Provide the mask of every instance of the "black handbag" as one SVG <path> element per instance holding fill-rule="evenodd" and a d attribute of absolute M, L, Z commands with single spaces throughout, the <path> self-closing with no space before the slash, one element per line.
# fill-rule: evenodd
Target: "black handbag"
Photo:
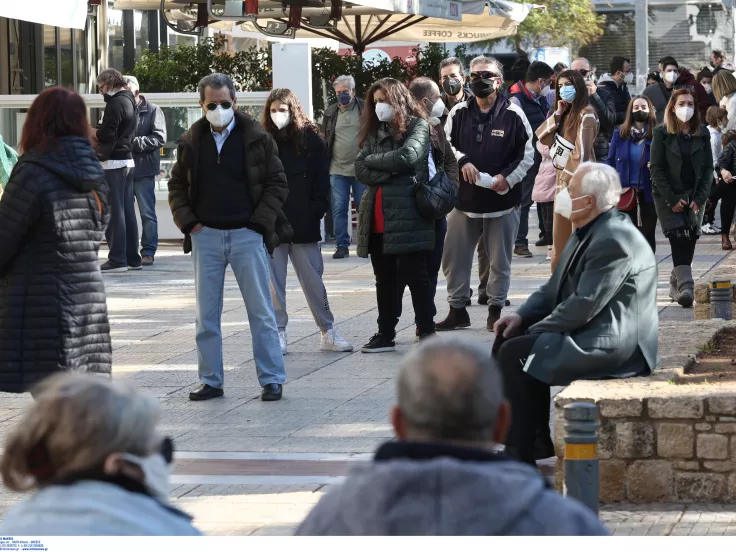
<path fill-rule="evenodd" d="M 458 193 L 457 189 L 444 170 L 437 170 L 436 174 L 429 182 L 422 184 L 415 180 L 414 190 L 417 203 L 420 214 L 425 218 L 429 220 L 435 220 L 443 218 L 455 208 L 457 200 Z"/>

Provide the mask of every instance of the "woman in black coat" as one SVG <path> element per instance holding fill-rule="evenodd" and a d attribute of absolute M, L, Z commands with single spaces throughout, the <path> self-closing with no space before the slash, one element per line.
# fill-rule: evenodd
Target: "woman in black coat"
<path fill-rule="evenodd" d="M 360 203 L 359 222 L 358 255 L 362 257 L 370 256 L 375 276 L 378 308 L 378 332 L 361 350 L 365 353 L 377 353 L 395 350 L 395 329 L 398 323 L 401 292 L 407 284 L 410 290 L 420 339 L 434 334 L 434 304 L 425 256 L 435 247 L 435 222 L 424 218 L 419 211 L 415 194 L 416 187 L 429 182 L 430 166 L 430 130 L 427 113 L 402 82 L 387 77 L 374 83 L 367 95 L 362 116 L 359 144 L 361 149 L 355 161 L 356 178 L 368 187 Z"/>
<path fill-rule="evenodd" d="M 298 99 L 292 91 L 281 88 L 272 90 L 267 100 L 262 121 L 263 126 L 274 138 L 278 146 L 278 153 L 288 180 L 289 192 L 282 209 L 293 230 L 292 243 L 283 243 L 275 248 L 271 260 L 271 294 L 276 317 L 282 353 L 287 355 L 288 341 L 286 330 L 288 322 L 286 307 L 286 281 L 288 259 L 291 261 L 314 319 L 321 332 L 320 351 L 347 352 L 353 350 L 353 346 L 341 337 L 334 326 L 334 317 L 330 309 L 322 276 L 324 268 L 320 245 L 321 237 L 320 223 L 329 206 L 329 159 L 326 145 L 304 112 Z"/>
<path fill-rule="evenodd" d="M 104 172 L 87 137 L 88 125 L 86 104 L 77 93 L 55 86 L 41 93 L 29 109 L 23 131 L 21 146 L 22 153 L 0 200 L 0 349 L 0 391 L 22 393 L 47 376 L 58 371 L 110 374 L 112 357 L 105 292 L 98 262 L 98 250 L 109 218 Z"/>

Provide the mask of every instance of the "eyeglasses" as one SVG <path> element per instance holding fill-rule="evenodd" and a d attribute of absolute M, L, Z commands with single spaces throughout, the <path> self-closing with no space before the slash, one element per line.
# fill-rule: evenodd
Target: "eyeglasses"
<path fill-rule="evenodd" d="M 580 69 L 576 70 L 581 76 L 586 77 L 592 73 L 592 70 L 591 70 Z"/>
<path fill-rule="evenodd" d="M 472 80 L 479 79 L 489 79 L 500 78 L 500 76 L 490 71 L 476 71 L 469 73 Z"/>
<path fill-rule="evenodd" d="M 223 109 L 228 109 L 232 107 L 232 102 L 228 101 L 224 101 L 219 103 L 214 102 L 210 102 L 206 104 L 205 105 L 208 111 L 215 111 L 219 104 Z"/>
<path fill-rule="evenodd" d="M 479 124 L 477 125 L 477 129 L 476 142 L 481 144 L 483 137 L 484 124 Z"/>

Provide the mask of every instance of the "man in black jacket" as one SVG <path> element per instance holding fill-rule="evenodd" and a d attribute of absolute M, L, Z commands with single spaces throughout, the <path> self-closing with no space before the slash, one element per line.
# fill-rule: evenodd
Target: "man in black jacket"
<path fill-rule="evenodd" d="M 604 89 L 610 93 L 614 101 L 615 109 L 616 113 L 615 124 L 620 125 L 624 123 L 627 108 L 631 99 L 631 97 L 628 86 L 633 83 L 634 77 L 629 59 L 621 56 L 615 56 L 611 59 L 610 66 L 610 73 L 602 76 L 598 83 L 598 89 Z"/>
<path fill-rule="evenodd" d="M 584 58 L 578 58 L 572 61 L 571 69 L 581 74 L 585 80 L 585 84 L 588 88 L 588 104 L 594 109 L 598 116 L 601 126 L 598 136 L 595 140 L 595 158 L 600 161 L 608 157 L 608 151 L 611 145 L 611 138 L 613 135 L 613 130 L 616 126 L 616 105 L 613 101 L 613 97 L 610 92 L 596 85 L 594 81 L 595 76 L 588 60 Z"/>
<path fill-rule="evenodd" d="M 196 299 L 196 340 L 199 362 L 200 389 L 190 394 L 190 400 L 201 401 L 223 396 L 224 372 L 221 322 L 225 271 L 230 265 L 240 286 L 250 324 L 254 361 L 264 401 L 280 401 L 285 377 L 284 364 L 270 291 L 270 255 L 280 242 L 290 242 L 293 233 L 281 210 L 288 193 L 288 183 L 274 140 L 253 117 L 234 109 L 236 102 L 235 86 L 227 75 L 215 73 L 202 79 L 199 84 L 200 103 L 206 114 L 178 140 L 177 161 L 172 169 L 169 184 L 169 202 L 175 223 L 185 236 L 184 252 L 192 252 L 194 268 Z"/>
<path fill-rule="evenodd" d="M 102 162 L 109 191 L 110 222 L 106 232 L 106 238 L 109 249 L 108 261 L 101 266 L 102 272 L 123 272 L 142 269 L 142 261 L 138 251 L 138 231 L 134 208 L 133 173 L 135 166 L 132 152 L 137 123 L 137 112 L 135 96 L 128 90 L 125 78 L 120 72 L 114 69 L 106 69 L 100 73 L 97 79 L 97 86 L 106 103 L 103 117 L 97 129 L 91 129 L 90 138 L 97 150 Z"/>
<path fill-rule="evenodd" d="M 158 235 L 156 209 L 155 180 L 160 170 L 160 151 L 166 142 L 166 124 L 163 112 L 158 106 L 148 101 L 140 93 L 138 80 L 132 76 L 127 76 L 128 89 L 136 98 L 139 120 L 135 138 L 133 140 L 133 152 L 135 164 L 134 177 L 134 192 L 141 218 L 142 226 L 141 249 L 143 267 L 153 265 L 158 243 Z"/>

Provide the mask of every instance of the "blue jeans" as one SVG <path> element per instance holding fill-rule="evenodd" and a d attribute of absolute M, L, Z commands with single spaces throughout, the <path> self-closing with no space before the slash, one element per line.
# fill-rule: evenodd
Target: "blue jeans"
<path fill-rule="evenodd" d="M 335 175 L 330 176 L 331 187 L 332 209 L 334 230 L 337 247 L 349 247 L 351 234 L 349 226 L 348 215 L 350 207 L 350 195 L 351 189 L 357 210 L 366 187 L 354 177 Z"/>
<path fill-rule="evenodd" d="M 283 384 L 286 376 L 270 292 L 270 270 L 269 257 L 261 235 L 248 229 L 218 230 L 206 227 L 192 236 L 192 254 L 195 277 L 196 305 L 196 338 L 200 382 L 216 388 L 224 388 L 224 368 L 221 323 L 226 267 L 231 265 L 244 300 L 249 321 L 258 380 L 261 386 L 274 383 Z"/>
<path fill-rule="evenodd" d="M 133 168 L 126 167 L 117 169 L 105 170 L 105 179 L 109 189 L 108 197 L 110 212 L 110 221 L 106 230 L 106 238 L 109 249 L 108 260 L 110 264 L 116 267 L 141 267 L 141 258 L 138 252 L 138 228 L 135 213 L 133 187 Z"/>
<path fill-rule="evenodd" d="M 141 253 L 142 256 L 155 256 L 158 244 L 158 238 L 155 189 L 155 176 L 148 176 L 134 179 L 133 187 L 136 201 L 140 214 L 142 224 Z"/>

